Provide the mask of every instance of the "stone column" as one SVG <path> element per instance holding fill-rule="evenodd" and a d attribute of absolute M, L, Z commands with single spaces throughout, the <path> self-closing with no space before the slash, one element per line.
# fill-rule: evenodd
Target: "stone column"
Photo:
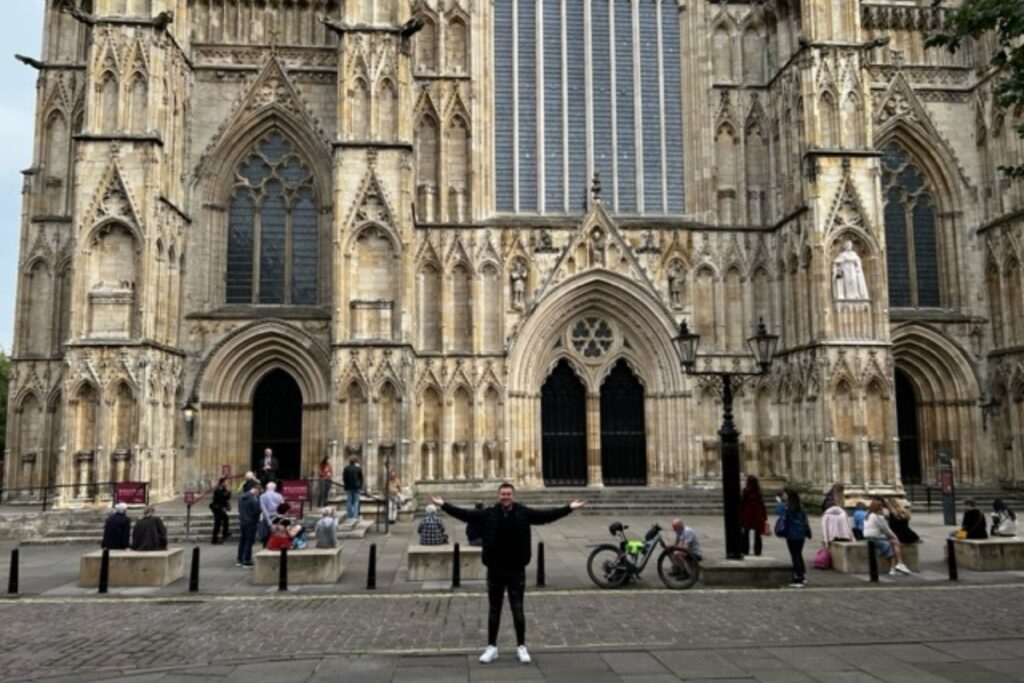
<path fill-rule="evenodd" d="M 603 487 L 601 455 L 600 393 L 588 392 L 586 398 L 587 474 L 587 485 L 593 487 Z"/>

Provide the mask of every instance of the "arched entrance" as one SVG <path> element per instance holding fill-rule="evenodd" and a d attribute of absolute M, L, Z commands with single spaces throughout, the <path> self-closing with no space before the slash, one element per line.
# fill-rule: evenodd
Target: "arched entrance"
<path fill-rule="evenodd" d="M 281 369 L 275 369 L 261 379 L 253 395 L 252 412 L 252 469 L 258 472 L 259 462 L 265 448 L 271 448 L 278 461 L 278 478 L 283 479 L 301 479 L 302 433 L 302 395 L 298 385 L 289 373 Z"/>
<path fill-rule="evenodd" d="M 602 478 L 605 485 L 614 486 L 644 486 L 647 480 L 646 441 L 644 410 L 644 388 L 624 359 L 619 359 L 601 387 L 600 409 Z"/>
<path fill-rule="evenodd" d="M 918 435 L 918 419 L 917 400 L 912 383 L 906 374 L 898 368 L 895 372 L 896 403 L 897 413 L 897 424 L 899 439 L 899 452 L 901 479 L 904 484 L 920 484 L 922 480 L 922 473 Z"/>
<path fill-rule="evenodd" d="M 542 386 L 541 396 L 542 448 L 542 467 L 544 483 L 548 486 L 583 486 L 587 484 L 586 398 L 585 387 L 566 360 L 562 358 Z"/>

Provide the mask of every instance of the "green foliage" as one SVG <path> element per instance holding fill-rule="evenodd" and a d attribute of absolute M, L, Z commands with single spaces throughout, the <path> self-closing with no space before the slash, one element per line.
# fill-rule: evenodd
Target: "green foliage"
<path fill-rule="evenodd" d="M 10 361 L 4 351 L 0 348 L 0 460 L 2 460 L 6 447 L 7 411 L 9 384 Z"/>
<path fill-rule="evenodd" d="M 951 52 L 956 52 L 967 38 L 976 39 L 990 31 L 995 33 L 997 48 L 989 63 L 998 70 L 993 91 L 997 105 L 1019 116 L 1024 112 L 1024 11 L 1024 0 L 964 0 L 963 4 L 949 15 L 944 30 L 930 35 L 925 42 L 927 47 L 945 47 Z M 1000 170 L 1011 177 L 1024 178 L 1024 164 L 1012 166 L 1001 166 Z M 1024 122 L 1015 127 L 1019 136 L 1024 137 Z M 933 6 L 941 5 L 944 0 L 933 0 Z"/>

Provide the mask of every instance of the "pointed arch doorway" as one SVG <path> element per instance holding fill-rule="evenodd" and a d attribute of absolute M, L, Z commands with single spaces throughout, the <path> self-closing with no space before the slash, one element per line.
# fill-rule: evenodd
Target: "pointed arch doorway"
<path fill-rule="evenodd" d="M 252 451 L 251 460 L 253 471 L 258 472 L 259 463 L 265 448 L 271 448 L 278 461 L 278 479 L 301 479 L 302 433 L 302 393 L 297 383 L 289 373 L 281 369 L 275 369 L 261 379 L 253 395 L 252 412 Z"/>
<path fill-rule="evenodd" d="M 644 404 L 644 388 L 625 360 L 619 359 L 601 387 L 600 402 L 602 480 L 606 486 L 645 486 L 647 482 L 647 461 Z"/>
<path fill-rule="evenodd" d="M 922 480 L 922 471 L 919 444 L 918 423 L 918 411 L 917 400 L 913 384 L 907 374 L 899 369 L 895 369 L 895 378 L 897 420 L 899 443 L 900 477 L 904 484 L 920 484 Z"/>
<path fill-rule="evenodd" d="M 541 392 L 542 452 L 542 471 L 545 486 L 585 486 L 587 482 L 586 397 L 585 387 L 570 366 L 567 360 L 561 359 L 544 383 Z"/>

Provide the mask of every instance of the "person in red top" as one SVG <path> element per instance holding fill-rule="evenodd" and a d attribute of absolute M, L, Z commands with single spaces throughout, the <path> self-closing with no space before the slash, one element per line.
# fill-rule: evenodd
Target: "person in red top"
<path fill-rule="evenodd" d="M 318 467 L 318 486 L 317 507 L 325 507 L 327 504 L 331 482 L 333 478 L 333 470 L 327 456 L 325 456 L 320 463 Z"/>
<path fill-rule="evenodd" d="M 742 553 L 746 555 L 750 554 L 750 531 L 754 532 L 754 556 L 760 556 L 762 552 L 762 535 L 765 531 L 767 520 L 766 509 L 758 479 L 753 475 L 749 475 L 741 495 L 740 512 L 740 523 L 742 530 Z"/>
<path fill-rule="evenodd" d="M 282 525 L 274 525 L 271 532 L 271 536 L 267 544 L 266 549 L 271 551 L 290 550 L 293 548 L 292 540 L 287 528 Z"/>

